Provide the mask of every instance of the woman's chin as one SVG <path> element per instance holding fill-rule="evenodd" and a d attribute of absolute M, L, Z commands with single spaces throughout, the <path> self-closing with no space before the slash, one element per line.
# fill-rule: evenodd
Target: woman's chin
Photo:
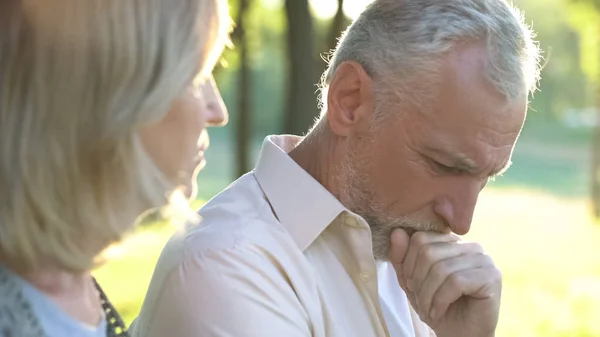
<path fill-rule="evenodd" d="M 182 192 L 185 197 L 190 201 L 196 198 L 198 190 L 197 183 L 197 179 L 199 172 L 206 166 L 206 162 L 203 157 L 202 159 L 195 163 L 195 167 L 190 176 L 189 175 L 182 187 Z"/>
<path fill-rule="evenodd" d="M 196 179 L 196 175 L 195 174 L 191 180 L 190 180 L 188 184 L 183 187 L 182 192 L 185 198 L 189 201 L 193 200 L 196 198 L 198 190 L 197 185 Z"/>

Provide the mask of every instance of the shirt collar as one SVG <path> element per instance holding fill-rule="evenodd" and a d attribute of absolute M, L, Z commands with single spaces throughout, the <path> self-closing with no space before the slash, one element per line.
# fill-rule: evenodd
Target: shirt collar
<path fill-rule="evenodd" d="M 286 227 L 301 250 L 305 250 L 346 208 L 325 188 L 294 161 L 287 153 L 293 150 L 303 138 L 295 136 L 270 136 L 265 139 L 254 174 L 273 210 L 280 223 Z"/>

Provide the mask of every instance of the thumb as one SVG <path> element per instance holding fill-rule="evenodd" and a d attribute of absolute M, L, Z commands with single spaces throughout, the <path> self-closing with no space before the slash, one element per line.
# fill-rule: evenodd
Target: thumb
<path fill-rule="evenodd" d="M 407 286 L 403 271 L 403 264 L 409 248 L 410 238 L 408 234 L 402 229 L 396 229 L 391 236 L 390 259 L 390 261 L 394 267 L 400 284 L 403 289 L 407 291 Z"/>

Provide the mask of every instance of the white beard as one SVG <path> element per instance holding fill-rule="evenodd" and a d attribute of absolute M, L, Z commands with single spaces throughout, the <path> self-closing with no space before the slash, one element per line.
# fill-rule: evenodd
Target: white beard
<path fill-rule="evenodd" d="M 340 201 L 351 211 L 361 216 L 369 224 L 372 235 L 372 248 L 375 259 L 381 261 L 389 261 L 390 239 L 393 231 L 399 228 L 415 231 L 427 231 L 446 232 L 447 225 L 441 222 L 422 222 L 410 215 L 393 215 L 393 210 L 384 204 L 373 189 L 370 180 L 370 176 L 365 173 L 373 162 L 368 146 L 373 143 L 373 138 L 360 140 L 363 152 L 356 143 L 351 143 L 348 151 L 348 155 L 341 164 L 340 187 Z"/>

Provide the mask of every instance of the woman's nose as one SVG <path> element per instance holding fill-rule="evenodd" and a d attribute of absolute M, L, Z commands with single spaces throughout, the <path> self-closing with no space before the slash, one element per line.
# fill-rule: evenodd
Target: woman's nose
<path fill-rule="evenodd" d="M 228 121 L 228 114 L 227 110 L 217 86 L 212 75 L 205 83 L 203 86 L 203 95 L 206 101 L 205 101 L 207 112 L 207 125 L 215 127 L 222 126 L 226 125 Z"/>

